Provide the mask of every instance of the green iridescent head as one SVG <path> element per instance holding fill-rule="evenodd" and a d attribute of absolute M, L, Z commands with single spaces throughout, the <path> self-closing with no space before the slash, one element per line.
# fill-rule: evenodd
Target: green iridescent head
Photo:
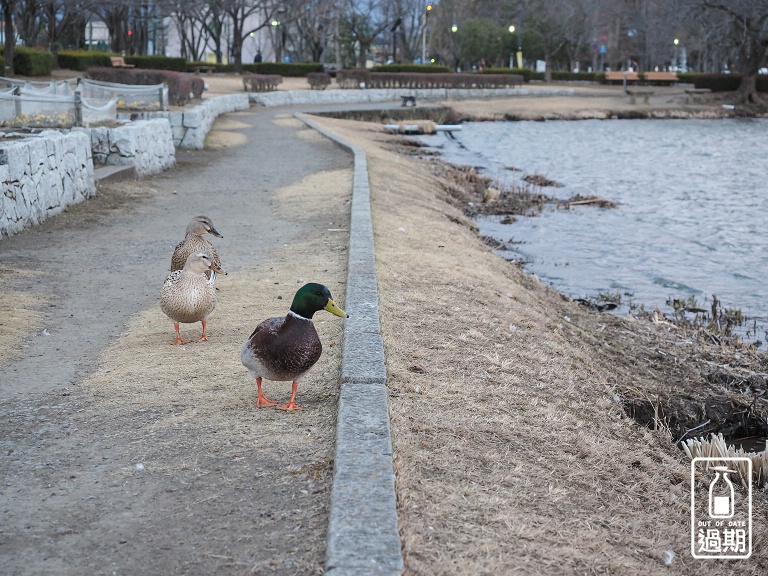
<path fill-rule="evenodd" d="M 349 316 L 336 305 L 332 298 L 330 291 L 326 286 L 316 283 L 308 283 L 300 288 L 295 295 L 290 310 L 294 313 L 305 318 L 311 319 L 316 311 L 325 310 L 344 319 Z"/>

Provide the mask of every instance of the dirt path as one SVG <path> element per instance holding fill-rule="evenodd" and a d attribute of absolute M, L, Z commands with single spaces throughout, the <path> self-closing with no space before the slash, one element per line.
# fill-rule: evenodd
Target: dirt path
<path fill-rule="evenodd" d="M 177 153 L 178 167 L 156 178 L 100 186 L 98 197 L 0 244 L 0 291 L 5 325 L 18 327 L 0 353 L 3 374 L 0 401 L 0 438 L 3 480 L 0 490 L 0 572 L 7 574 L 220 574 L 243 573 L 308 574 L 322 572 L 333 439 L 341 321 L 315 318 L 326 347 L 324 357 L 300 386 L 298 402 L 306 409 L 295 414 L 255 409 L 255 388 L 239 360 L 239 347 L 259 320 L 286 312 L 297 286 L 306 281 L 323 281 L 343 306 L 348 202 L 351 192 L 351 160 L 346 153 L 285 114 L 255 110 L 221 118 L 210 138 L 212 150 Z M 207 213 L 225 238 L 215 241 L 229 275 L 218 280 L 219 304 L 209 323 L 209 343 L 172 347 L 173 327 L 157 306 L 160 286 L 169 267 L 171 253 L 192 215 Z M 289 384 L 279 383 L 266 390 L 279 401 L 289 394 Z M 200 325 L 182 327 L 192 336 Z"/>

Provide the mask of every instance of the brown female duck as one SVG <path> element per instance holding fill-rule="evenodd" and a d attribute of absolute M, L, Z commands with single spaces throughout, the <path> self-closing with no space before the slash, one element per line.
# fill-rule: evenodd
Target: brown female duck
<path fill-rule="evenodd" d="M 214 227 L 210 218 L 203 215 L 193 217 L 187 227 L 185 238 L 177 244 L 173 253 L 171 261 L 171 272 L 183 269 L 188 257 L 193 253 L 206 250 L 210 252 L 217 267 L 221 268 L 221 262 L 220 257 L 217 251 L 210 241 L 203 235 L 207 233 L 219 238 L 224 238 Z M 209 270 L 205 275 L 212 280 L 215 280 L 215 272 Z"/>
<path fill-rule="evenodd" d="M 176 333 L 176 339 L 172 344 L 184 344 L 188 342 L 182 339 L 180 334 L 179 323 L 202 323 L 202 334 L 196 341 L 207 341 L 206 329 L 207 319 L 216 306 L 216 295 L 214 286 L 205 275 L 208 270 L 226 274 L 215 262 L 212 254 L 208 251 L 199 251 L 190 255 L 187 259 L 183 269 L 171 272 L 167 277 L 162 287 L 160 303 L 162 311 L 173 321 Z"/>

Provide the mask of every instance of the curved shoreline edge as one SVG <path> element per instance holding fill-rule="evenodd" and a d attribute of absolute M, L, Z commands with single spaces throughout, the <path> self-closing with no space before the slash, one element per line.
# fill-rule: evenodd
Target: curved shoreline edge
<path fill-rule="evenodd" d="M 341 139 L 321 128 L 299 112 L 293 115 L 306 125 L 353 154 L 354 168 L 346 297 L 344 305 L 350 316 L 344 323 L 340 394 L 337 421 L 336 448 L 330 503 L 325 566 L 327 575 L 336 576 L 347 574 L 400 574 L 404 568 L 397 522 L 397 510 L 388 405 L 387 379 L 383 341 L 381 332 L 370 203 L 370 193 L 366 154 L 362 149 Z"/>

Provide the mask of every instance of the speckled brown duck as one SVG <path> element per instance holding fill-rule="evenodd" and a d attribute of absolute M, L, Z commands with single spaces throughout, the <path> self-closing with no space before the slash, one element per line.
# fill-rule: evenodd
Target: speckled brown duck
<path fill-rule="evenodd" d="M 161 309 L 174 323 L 176 334 L 176 339 L 172 344 L 184 344 L 188 342 L 181 338 L 179 324 L 202 322 L 202 334 L 196 341 L 207 341 L 206 329 L 207 325 L 207 319 L 216 306 L 216 291 L 213 285 L 206 276 L 206 272 L 210 270 L 220 273 L 226 274 L 215 262 L 212 254 L 208 250 L 194 252 L 187 259 L 183 268 L 172 272 L 168 275 L 162 287 L 160 301 Z"/>
<path fill-rule="evenodd" d="M 201 251 L 209 251 L 213 257 L 216 266 L 220 268 L 222 266 L 219 254 L 213 245 L 204 235 L 209 234 L 219 238 L 224 238 L 215 228 L 210 218 L 203 215 L 193 217 L 187 227 L 185 238 L 175 248 L 171 260 L 171 272 L 183 269 L 188 257 L 192 254 Z M 208 271 L 205 275 L 213 281 L 215 280 L 215 271 Z"/>

